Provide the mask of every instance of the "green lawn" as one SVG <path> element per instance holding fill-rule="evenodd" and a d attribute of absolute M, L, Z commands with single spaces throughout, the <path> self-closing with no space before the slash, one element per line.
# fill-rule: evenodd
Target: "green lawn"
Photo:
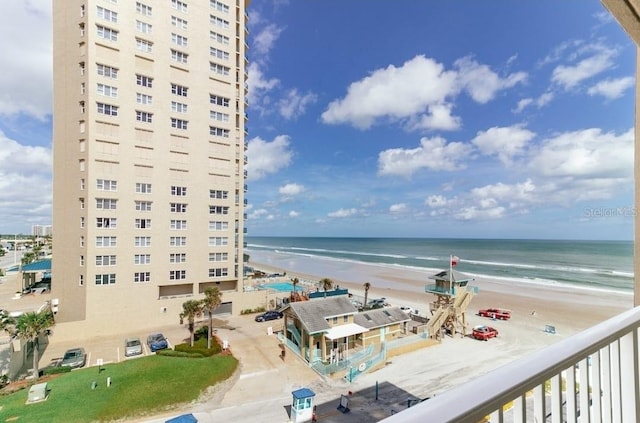
<path fill-rule="evenodd" d="M 48 382 L 50 392 L 48 400 L 40 403 L 25 405 L 28 394 L 26 389 L 7 396 L 0 396 L 0 422 L 85 422 L 108 421 L 147 414 L 168 409 L 173 404 L 185 403 L 196 399 L 205 388 L 231 377 L 239 362 L 231 355 L 218 355 L 206 358 L 183 358 L 155 355 L 147 357 L 129 360 L 122 363 L 105 365 L 101 371 L 94 367 L 77 370 L 56 377 Z M 106 387 L 107 377 L 111 377 L 111 387 Z M 92 382 L 97 382 L 97 389 L 92 389 Z"/>

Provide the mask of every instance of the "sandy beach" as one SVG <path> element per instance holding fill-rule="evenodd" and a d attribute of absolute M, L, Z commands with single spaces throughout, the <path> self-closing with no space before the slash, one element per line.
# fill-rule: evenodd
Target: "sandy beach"
<path fill-rule="evenodd" d="M 472 300 L 467 315 L 470 328 L 481 323 L 496 327 L 501 335 L 489 342 L 480 342 L 459 335 L 452 338 L 446 337 L 441 344 L 393 358 L 393 363 L 358 380 L 357 385 L 364 388 L 382 379 L 401 387 L 417 397 L 431 396 L 508 363 L 533 351 L 543 348 L 595 325 L 633 307 L 633 294 L 547 285 L 529 285 L 512 281 L 476 278 L 471 285 L 479 287 L 479 294 Z M 340 269 L 334 269 L 329 262 L 322 269 L 322 274 L 307 273 L 263 263 L 253 262 L 252 267 L 270 272 L 287 272 L 287 277 L 310 281 L 328 277 L 342 288 L 348 288 L 352 294 L 364 296 L 363 282 L 373 281 L 368 295 L 370 299 L 384 297 L 390 305 L 411 307 L 428 316 L 429 304 L 435 297 L 424 292 L 424 286 L 433 282 L 426 278 L 424 272 L 408 269 L 389 269 L 388 267 L 356 263 L 340 263 Z M 513 317 L 508 321 L 494 321 L 478 316 L 477 310 L 490 307 L 510 309 Z M 545 332 L 545 325 L 553 325 L 557 331 L 554 335 Z M 356 277 L 346 279 L 339 275 L 351 275 Z M 456 269 L 464 273 L 464 268 Z"/>

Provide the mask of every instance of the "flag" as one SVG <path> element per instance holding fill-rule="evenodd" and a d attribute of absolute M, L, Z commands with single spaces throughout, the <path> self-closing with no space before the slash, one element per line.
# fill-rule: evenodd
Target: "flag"
<path fill-rule="evenodd" d="M 458 264 L 459 260 L 460 260 L 459 257 L 455 256 L 451 256 L 451 266 L 454 267 Z"/>

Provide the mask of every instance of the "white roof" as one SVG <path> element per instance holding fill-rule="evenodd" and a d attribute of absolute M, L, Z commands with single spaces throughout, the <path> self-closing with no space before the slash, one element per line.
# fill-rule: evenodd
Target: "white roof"
<path fill-rule="evenodd" d="M 370 330 L 353 322 L 348 324 L 332 327 L 329 330 L 325 335 L 328 339 L 332 340 L 366 332 Z"/>

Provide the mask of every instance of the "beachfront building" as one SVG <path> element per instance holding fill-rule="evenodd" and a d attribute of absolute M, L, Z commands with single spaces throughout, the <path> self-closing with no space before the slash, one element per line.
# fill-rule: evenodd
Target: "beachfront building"
<path fill-rule="evenodd" d="M 291 303 L 284 308 L 284 335 L 286 344 L 308 363 L 322 373 L 328 374 L 337 373 L 354 364 L 359 366 L 384 349 L 385 344 L 407 333 L 407 325 L 411 318 L 397 307 L 385 308 L 359 312 L 346 295 L 342 295 Z M 366 363 L 362 371 L 366 369 Z"/>
<path fill-rule="evenodd" d="M 201 294 L 207 287 L 218 286 L 222 294 L 221 312 L 238 314 L 241 309 L 254 307 L 254 294 L 243 295 L 243 256 L 245 235 L 247 103 L 247 0 L 189 1 L 53 0 L 54 101 L 53 108 L 53 221 L 56 228 L 52 288 L 53 297 L 57 300 L 57 334 L 64 332 L 62 324 L 72 327 L 75 338 L 84 334 L 107 333 L 176 323 L 184 299 Z"/>
<path fill-rule="evenodd" d="M 425 286 L 425 292 L 436 296 L 436 300 L 430 303 L 430 310 L 432 315 L 427 324 L 428 333 L 431 338 L 441 339 L 443 330 L 453 334 L 458 332 L 465 336 L 467 328 L 466 310 L 474 295 L 478 293 L 478 287 L 467 285 L 474 279 L 454 270 L 446 270 L 430 277 L 436 283 Z"/>

